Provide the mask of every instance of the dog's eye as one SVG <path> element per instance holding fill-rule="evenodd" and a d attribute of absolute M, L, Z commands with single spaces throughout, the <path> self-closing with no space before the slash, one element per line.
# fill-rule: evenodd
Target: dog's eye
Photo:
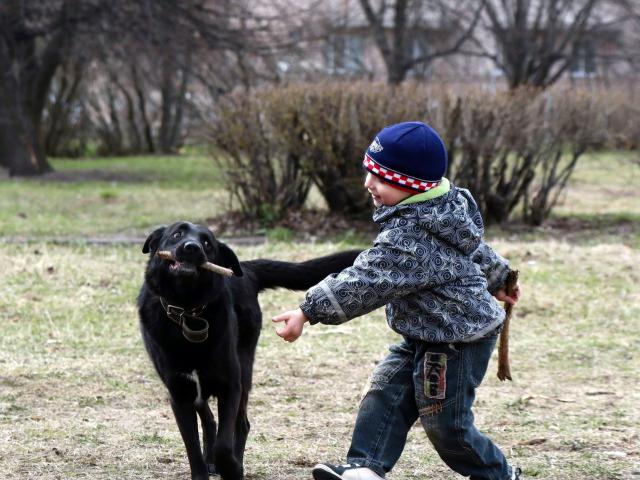
<path fill-rule="evenodd" d="M 183 235 L 182 231 L 177 231 L 172 235 L 173 237 L 173 238 L 177 239 L 182 237 Z"/>
<path fill-rule="evenodd" d="M 208 240 L 204 240 L 203 244 L 206 249 L 210 249 L 211 247 L 211 245 L 209 241 Z"/>

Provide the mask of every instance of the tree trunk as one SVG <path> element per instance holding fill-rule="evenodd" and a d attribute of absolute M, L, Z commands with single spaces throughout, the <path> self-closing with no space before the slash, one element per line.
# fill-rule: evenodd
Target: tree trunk
<path fill-rule="evenodd" d="M 24 17 L 19 9 L 20 3 L 16 3 L 3 12 L 5 16 L 3 20 L 12 28 L 0 38 L 0 164 L 8 168 L 10 175 L 38 175 L 53 169 L 46 159 L 41 132 L 41 123 L 42 115 L 53 77 L 62 60 L 62 52 L 70 38 L 71 33 L 62 29 L 51 35 L 47 43 L 42 43 L 42 39 L 28 33 Z M 67 3 L 61 9 L 60 18 L 66 18 Z"/>
<path fill-rule="evenodd" d="M 175 89 L 173 81 L 173 77 L 175 73 L 168 59 L 164 59 L 161 63 L 162 76 L 161 93 L 161 122 L 158 134 L 158 148 L 160 153 L 172 153 L 172 146 L 170 140 L 170 132 L 173 115 L 173 108 L 175 100 Z"/>
<path fill-rule="evenodd" d="M 0 138 L 0 164 L 8 169 L 10 176 L 25 176 L 38 175 L 53 170 L 45 157 L 39 140 L 33 132 L 25 131 L 19 120 L 13 121 L 6 121 L 5 119 Z"/>
<path fill-rule="evenodd" d="M 186 67 L 182 71 L 181 83 L 176 103 L 174 119 L 170 134 L 170 141 L 173 148 L 175 151 L 180 147 L 184 113 L 184 109 L 186 101 L 187 86 L 190 79 L 190 62 L 188 62 Z"/>
<path fill-rule="evenodd" d="M 27 102 L 22 101 L 16 75 L 6 74 L 0 84 L 0 165 L 7 168 L 11 176 L 17 176 L 37 175 L 53 170 L 45 156 L 40 133 L 40 116 L 26 115 Z"/>
<path fill-rule="evenodd" d="M 148 117 L 146 105 L 146 96 L 138 70 L 135 64 L 131 64 L 131 69 L 133 84 L 137 98 L 139 111 L 143 125 L 143 133 L 147 146 L 147 151 L 153 154 L 156 150 L 151 123 Z"/>
<path fill-rule="evenodd" d="M 179 69 L 180 77 L 180 83 L 177 89 L 174 83 L 174 77 L 178 75 L 178 70 L 175 66 L 166 61 L 163 67 L 163 81 L 161 91 L 161 123 L 158 135 L 159 152 L 172 154 L 178 151 L 183 121 L 186 91 L 189 78 L 189 69 L 188 65 Z"/>
<path fill-rule="evenodd" d="M 387 62 L 387 84 L 394 86 L 400 85 L 406 78 L 407 74 L 407 69 L 401 61 L 392 59 Z"/>

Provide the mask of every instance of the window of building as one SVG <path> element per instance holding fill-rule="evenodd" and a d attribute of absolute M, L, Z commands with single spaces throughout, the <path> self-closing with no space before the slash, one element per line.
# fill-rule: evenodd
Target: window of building
<path fill-rule="evenodd" d="M 417 34 L 409 38 L 407 42 L 406 49 L 407 58 L 412 59 L 417 59 L 425 56 L 429 54 L 431 48 L 427 36 L 424 34 Z M 410 76 L 422 77 L 430 74 L 430 62 L 425 63 L 418 63 L 408 72 Z"/>
<path fill-rule="evenodd" d="M 595 45 L 591 39 L 583 39 L 575 43 L 573 49 L 573 59 L 571 67 L 571 76 L 576 78 L 589 77 L 595 75 L 596 71 L 596 66 L 595 55 L 596 57 Z"/>
<path fill-rule="evenodd" d="M 363 72 L 364 41 L 361 36 L 354 34 L 336 34 L 329 37 L 324 51 L 326 69 L 329 73 L 336 74 L 351 74 Z"/>

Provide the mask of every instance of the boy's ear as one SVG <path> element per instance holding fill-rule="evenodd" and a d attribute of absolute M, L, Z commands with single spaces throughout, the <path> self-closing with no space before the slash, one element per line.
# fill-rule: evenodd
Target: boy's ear
<path fill-rule="evenodd" d="M 142 249 L 142 253 L 147 254 L 145 253 L 154 252 L 158 249 L 158 244 L 164 233 L 166 229 L 166 226 L 162 226 L 153 231 L 148 237 L 145 242 Z"/>
<path fill-rule="evenodd" d="M 243 277 L 243 272 L 238 259 L 232 249 L 222 242 L 218 242 L 218 250 L 220 259 L 220 263 L 224 266 L 231 269 L 236 277 Z"/>

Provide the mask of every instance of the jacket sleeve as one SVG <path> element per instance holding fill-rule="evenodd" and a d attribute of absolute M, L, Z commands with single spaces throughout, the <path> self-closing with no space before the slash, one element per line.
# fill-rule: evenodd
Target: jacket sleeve
<path fill-rule="evenodd" d="M 509 269 L 509 262 L 499 255 L 483 241 L 482 241 L 472 255 L 473 262 L 478 264 L 487 280 L 488 286 L 488 291 L 493 295 L 504 286 Z"/>
<path fill-rule="evenodd" d="M 374 310 L 388 303 L 393 299 L 406 295 L 424 287 L 428 279 L 428 274 L 416 259 L 415 255 L 408 249 L 394 248 L 393 246 L 376 244 L 377 245 L 361 253 L 356 259 L 353 265 L 336 274 L 332 274 L 315 286 L 308 290 L 304 302 L 299 306 L 312 323 L 340 324 Z"/>

